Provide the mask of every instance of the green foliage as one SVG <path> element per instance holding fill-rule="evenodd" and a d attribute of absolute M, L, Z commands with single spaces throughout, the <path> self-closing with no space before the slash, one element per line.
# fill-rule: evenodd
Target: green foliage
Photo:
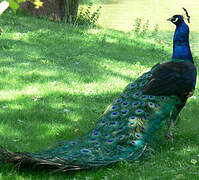
<path fill-rule="evenodd" d="M 44 4 L 39 0 L 7 0 L 9 3 L 9 7 L 15 12 L 19 9 L 20 5 L 20 3 L 27 1 L 29 1 L 35 5 L 35 8 L 38 8 L 42 6 Z"/>
<path fill-rule="evenodd" d="M 8 0 L 9 4 L 9 6 L 15 13 L 19 7 L 19 3 L 13 0 Z"/>
<path fill-rule="evenodd" d="M 146 37 L 149 38 L 155 38 L 157 36 L 158 30 L 159 28 L 157 24 L 154 26 L 152 31 L 149 30 L 149 20 L 147 20 L 144 24 L 140 18 L 136 18 L 133 30 L 132 30 L 135 36 L 135 37 L 146 38 Z"/>
<path fill-rule="evenodd" d="M 100 6 L 95 10 L 94 11 L 92 10 L 94 7 L 92 3 L 89 3 L 88 7 L 84 9 L 85 8 L 80 8 L 79 11 L 79 13 L 75 22 L 76 25 L 81 25 L 92 26 L 96 26 L 96 24 L 99 18 L 101 6 Z"/>
<path fill-rule="evenodd" d="M 105 1 L 107 0 L 80 0 L 80 4 L 87 4 L 91 3 L 96 4 L 100 4 L 104 2 Z"/>

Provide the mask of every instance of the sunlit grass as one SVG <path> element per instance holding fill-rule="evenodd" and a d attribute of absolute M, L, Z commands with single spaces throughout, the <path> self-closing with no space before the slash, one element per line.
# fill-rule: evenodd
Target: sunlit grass
<path fill-rule="evenodd" d="M 141 39 L 136 39 L 133 34 L 99 28 L 93 29 L 88 29 L 84 27 L 74 27 L 31 17 L 16 16 L 12 14 L 7 13 L 0 18 L 0 22 L 3 33 L 0 40 L 0 115 L 1 119 L 0 126 L 0 145 L 4 146 L 13 151 L 23 151 L 34 152 L 51 147 L 58 142 L 75 138 L 84 134 L 94 127 L 99 117 L 105 109 L 123 90 L 127 84 L 133 81 L 144 72 L 157 63 L 170 60 L 171 54 L 171 44 L 163 42 L 157 40 Z M 175 132 L 175 140 L 173 144 L 162 145 L 160 150 L 151 157 L 145 161 L 128 163 L 124 162 L 119 163 L 112 167 L 104 168 L 94 171 L 84 171 L 73 174 L 62 174 L 52 175 L 48 172 L 32 172 L 30 171 L 20 172 L 8 165 L 1 166 L 0 179 L 34 180 L 47 179 L 93 179 L 97 180 L 106 179 L 179 179 L 196 179 L 198 176 L 199 168 L 198 164 L 199 158 L 198 142 L 199 138 L 198 133 L 198 87 L 195 94 L 196 98 L 190 99 L 180 115 L 180 123 Z"/>

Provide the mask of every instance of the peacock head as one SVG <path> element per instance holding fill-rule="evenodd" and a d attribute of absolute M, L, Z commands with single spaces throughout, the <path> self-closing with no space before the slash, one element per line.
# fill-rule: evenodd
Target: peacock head
<path fill-rule="evenodd" d="M 181 15 L 175 15 L 170 18 L 166 20 L 170 21 L 177 26 L 183 22 L 184 22 L 184 17 Z M 190 23 L 190 17 L 186 9 L 183 7 L 183 9 L 185 12 L 187 19 L 188 23 Z"/>
<path fill-rule="evenodd" d="M 183 22 L 184 22 L 183 16 L 179 15 L 175 15 L 170 18 L 166 20 L 170 21 L 177 26 L 178 25 L 182 23 Z"/>

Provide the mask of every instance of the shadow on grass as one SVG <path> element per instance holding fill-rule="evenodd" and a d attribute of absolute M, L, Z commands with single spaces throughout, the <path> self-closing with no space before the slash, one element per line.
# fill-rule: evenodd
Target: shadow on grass
<path fill-rule="evenodd" d="M 0 133 L 1 145 L 7 146 L 8 148 L 16 151 L 25 150 L 34 151 L 38 150 L 38 146 L 45 148 L 53 144 L 59 140 L 72 139 L 76 137 L 84 134 L 88 131 L 94 127 L 96 122 L 99 117 L 103 112 L 108 104 L 113 101 L 113 99 L 119 96 L 119 94 L 109 94 L 86 96 L 82 95 L 78 95 L 62 94 L 58 92 L 55 92 L 44 95 L 35 101 L 34 97 L 26 95 L 20 95 L 17 99 L 8 101 L 1 101 L 1 106 L 9 106 L 0 110 L 0 115 L 2 120 Z M 68 112 L 63 111 L 67 108 Z M 9 133 L 5 132 L 9 131 Z"/>
<path fill-rule="evenodd" d="M 150 68 L 150 67 L 159 62 L 167 61 L 170 59 L 171 55 L 167 53 L 164 49 L 158 48 L 148 42 L 142 42 L 131 38 L 117 37 L 118 35 L 125 36 L 124 33 L 113 32 L 114 35 L 104 35 L 100 37 L 87 33 L 83 34 L 75 33 L 69 35 L 62 33 L 57 37 L 55 37 L 52 32 L 46 34 L 47 38 L 41 38 L 40 35 L 35 35 L 34 38 L 30 35 L 26 40 L 17 40 L 3 39 L 0 45 L 0 48 L 3 49 L 1 57 L 6 60 L 1 60 L 0 65 L 6 68 L 14 67 L 21 68 L 28 68 L 23 66 L 24 63 L 28 63 L 32 66 L 28 69 L 38 67 L 44 68 L 48 67 L 52 70 L 57 71 L 63 71 L 72 74 L 76 77 L 81 78 L 82 82 L 88 83 L 91 75 L 92 74 L 93 79 L 97 80 L 101 79 L 104 73 L 114 74 L 112 76 L 123 76 L 103 67 L 104 61 L 109 60 L 113 63 L 125 63 L 128 65 L 135 65 L 138 61 L 143 66 Z M 130 80 L 131 79 L 125 76 L 126 80 Z M 116 42 L 108 42 L 113 39 Z M 58 46 L 55 44 L 58 40 Z M 8 53 L 9 55 L 9 61 L 8 58 Z"/>

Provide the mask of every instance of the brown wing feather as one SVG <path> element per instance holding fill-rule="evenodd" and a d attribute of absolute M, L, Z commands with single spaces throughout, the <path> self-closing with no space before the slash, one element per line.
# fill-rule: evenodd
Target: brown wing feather
<path fill-rule="evenodd" d="M 150 79 L 149 83 L 144 86 L 143 91 L 144 94 L 148 94 L 160 96 L 161 95 L 174 95 L 183 94 L 187 92 L 189 92 L 194 88 L 193 85 L 194 73 L 196 73 L 196 70 L 194 65 L 190 63 L 184 62 L 177 62 L 179 63 L 172 62 L 168 62 L 166 63 L 160 64 L 160 65 L 156 67 L 152 74 L 151 81 Z"/>

